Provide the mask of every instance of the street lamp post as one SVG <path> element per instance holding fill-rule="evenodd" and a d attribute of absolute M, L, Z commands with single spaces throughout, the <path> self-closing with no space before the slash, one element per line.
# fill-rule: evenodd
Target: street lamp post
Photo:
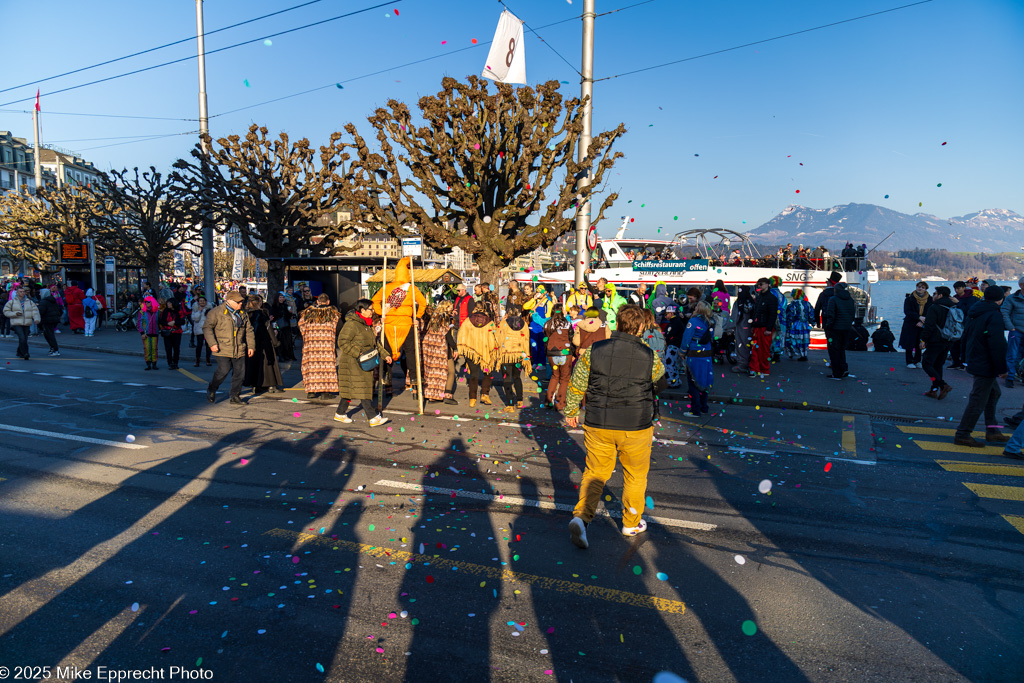
<path fill-rule="evenodd" d="M 581 95 L 585 100 L 583 116 L 583 130 L 579 140 L 578 161 L 582 163 L 587 156 L 592 136 L 593 55 L 594 43 L 595 0 L 584 0 L 582 44 L 582 68 Z M 576 257 L 574 266 L 574 279 L 577 286 L 583 281 L 585 272 L 590 259 L 588 244 L 588 235 L 591 223 L 591 203 L 588 198 L 578 209 L 576 221 Z M 591 172 L 589 169 L 584 176 L 578 180 L 578 187 L 587 187 L 591 181 Z"/>
<path fill-rule="evenodd" d="M 196 0 L 196 10 L 198 53 L 199 98 L 200 132 L 202 148 L 204 152 L 208 151 L 206 140 L 208 133 L 208 116 L 206 86 L 204 32 L 203 11 L 203 0 Z M 201 231 L 202 241 L 202 254 L 204 277 L 204 290 L 209 302 L 216 304 L 216 296 L 215 275 L 213 255 L 213 227 L 208 214 L 203 219 Z"/>

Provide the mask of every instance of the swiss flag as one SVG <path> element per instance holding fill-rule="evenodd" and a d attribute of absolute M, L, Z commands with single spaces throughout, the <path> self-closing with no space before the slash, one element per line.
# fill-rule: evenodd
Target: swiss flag
<path fill-rule="evenodd" d="M 37 112 L 41 111 L 40 108 L 40 92 L 38 88 L 37 91 L 37 95 L 35 105 L 35 109 Z"/>

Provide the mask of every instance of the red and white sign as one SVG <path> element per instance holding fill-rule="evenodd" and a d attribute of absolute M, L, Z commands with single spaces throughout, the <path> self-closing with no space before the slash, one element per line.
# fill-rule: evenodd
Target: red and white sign
<path fill-rule="evenodd" d="M 592 251 L 596 249 L 597 243 L 597 235 L 596 226 L 591 225 L 588 232 L 587 239 L 587 245 L 589 250 Z"/>

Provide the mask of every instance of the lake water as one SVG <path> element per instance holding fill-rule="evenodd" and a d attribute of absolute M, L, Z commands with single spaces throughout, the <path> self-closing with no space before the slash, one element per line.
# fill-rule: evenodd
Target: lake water
<path fill-rule="evenodd" d="M 913 290 L 917 280 L 910 281 L 881 281 L 871 285 L 872 299 L 872 304 L 877 306 L 879 319 L 889 320 L 892 328 L 898 336 L 899 327 L 903 319 L 903 304 L 905 296 Z M 947 286 L 953 292 L 952 281 L 948 282 L 928 282 L 929 292 L 933 292 L 936 286 Z M 1018 287 L 1017 283 L 1012 281 L 997 281 L 999 285 L 1011 286 L 1015 291 Z"/>

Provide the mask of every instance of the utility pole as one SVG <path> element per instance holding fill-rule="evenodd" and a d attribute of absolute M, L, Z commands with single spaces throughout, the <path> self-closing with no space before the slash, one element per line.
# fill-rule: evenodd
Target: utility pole
<path fill-rule="evenodd" d="M 198 53 L 199 99 L 200 131 L 202 148 L 205 153 L 209 151 L 205 140 L 208 133 L 208 117 L 206 85 L 204 31 L 203 12 L 203 0 L 196 0 L 196 10 Z M 201 227 L 202 241 L 202 254 L 204 277 L 204 291 L 210 303 L 216 305 L 216 290 L 213 251 L 213 227 L 209 216 L 205 216 Z"/>
<path fill-rule="evenodd" d="M 583 116 L 583 130 L 580 138 L 578 152 L 578 161 L 582 163 L 587 156 L 592 136 L 593 65 L 595 10 L 595 0 L 584 0 L 582 40 L 582 65 L 581 96 L 585 100 Z M 576 221 L 576 255 L 574 271 L 575 275 L 574 279 L 577 286 L 583 281 L 585 271 L 589 264 L 590 254 L 587 242 L 591 221 L 591 203 L 588 198 L 579 209 Z M 585 176 L 577 181 L 579 187 L 587 187 L 591 181 L 591 171 L 588 169 Z"/>

